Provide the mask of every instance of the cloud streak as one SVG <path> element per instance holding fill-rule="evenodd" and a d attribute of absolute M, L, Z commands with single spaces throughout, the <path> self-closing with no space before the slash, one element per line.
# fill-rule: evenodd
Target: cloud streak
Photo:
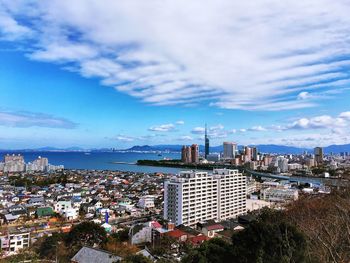
<path fill-rule="evenodd" d="M 146 103 L 156 105 L 191 105 L 201 103 L 222 108 L 233 109 L 274 111 L 283 109 L 290 110 L 316 106 L 324 100 L 337 95 L 328 92 L 343 89 L 349 79 L 350 57 L 349 43 L 350 27 L 350 7 L 347 0 L 332 1 L 328 0 L 284 1 L 266 0 L 255 3 L 221 0 L 209 2 L 203 5 L 202 1 L 144 1 L 140 0 L 122 1 L 111 1 L 105 0 L 89 2 L 83 1 L 54 0 L 50 1 L 8 1 L 0 3 L 0 37 L 10 40 L 29 39 L 33 44 L 28 55 L 31 59 L 62 64 L 86 77 L 98 77 L 103 85 L 111 86 Z"/>
<path fill-rule="evenodd" d="M 73 129 L 77 127 L 77 124 L 67 119 L 41 113 L 23 112 L 14 112 L 2 111 L 0 114 L 0 126 L 18 127 L 23 128 L 36 126 L 37 127 L 55 128 L 68 129 Z"/>

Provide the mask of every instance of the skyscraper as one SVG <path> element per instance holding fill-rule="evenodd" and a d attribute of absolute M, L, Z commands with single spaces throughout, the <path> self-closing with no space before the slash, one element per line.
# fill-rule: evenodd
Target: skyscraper
<path fill-rule="evenodd" d="M 181 159 L 183 163 L 190 163 L 192 162 L 191 153 L 191 147 L 183 145 L 182 150 Z"/>
<path fill-rule="evenodd" d="M 317 165 L 319 165 L 323 163 L 323 148 L 321 147 L 315 147 L 314 150 L 315 160 L 317 163 Z"/>
<path fill-rule="evenodd" d="M 199 161 L 199 148 L 197 144 L 192 144 L 191 149 L 191 159 L 192 163 L 198 163 Z"/>
<path fill-rule="evenodd" d="M 205 123 L 205 157 L 206 159 L 209 154 L 209 139 L 207 133 L 207 126 Z"/>
<path fill-rule="evenodd" d="M 258 161 L 258 151 L 257 147 L 253 147 L 251 148 L 252 150 L 252 158 L 254 161 Z"/>
<path fill-rule="evenodd" d="M 250 161 L 252 158 L 252 149 L 250 147 L 246 146 L 244 149 L 244 152 L 247 160 Z"/>
<path fill-rule="evenodd" d="M 234 159 L 236 154 L 237 146 L 237 144 L 232 142 L 224 142 L 223 145 L 223 158 L 226 159 Z"/>

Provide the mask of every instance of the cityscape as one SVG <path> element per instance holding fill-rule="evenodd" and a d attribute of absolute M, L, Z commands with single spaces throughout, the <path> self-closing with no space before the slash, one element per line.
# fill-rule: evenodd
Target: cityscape
<path fill-rule="evenodd" d="M 348 1 L 315 0 L 293 1 L 263 0 L 256 2 L 220 0 L 216 1 L 98 0 L 52 0 L 48 1 L 0 0 L 0 263 L 231 263 L 350 263 L 350 60 L 350 6 Z"/>

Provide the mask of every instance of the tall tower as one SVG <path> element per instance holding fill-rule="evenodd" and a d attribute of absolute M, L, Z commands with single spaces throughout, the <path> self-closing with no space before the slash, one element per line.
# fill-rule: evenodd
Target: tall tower
<path fill-rule="evenodd" d="M 207 124 L 205 124 L 205 157 L 206 159 L 209 154 L 209 139 L 207 133 Z"/>

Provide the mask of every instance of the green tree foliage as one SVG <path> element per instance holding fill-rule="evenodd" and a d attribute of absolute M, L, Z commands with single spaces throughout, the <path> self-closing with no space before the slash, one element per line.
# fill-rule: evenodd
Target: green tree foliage
<path fill-rule="evenodd" d="M 121 263 L 153 263 L 151 262 L 153 261 L 148 258 L 142 255 L 130 255 L 128 256 L 121 261 Z"/>
<path fill-rule="evenodd" d="M 97 224 L 93 222 L 83 222 L 73 227 L 71 231 L 69 233 L 66 239 L 66 244 L 75 248 L 79 249 L 84 246 L 88 246 L 92 247 L 95 246 L 99 246 L 107 242 L 107 235 L 105 231 L 102 227 Z"/>
<path fill-rule="evenodd" d="M 224 240 L 217 238 L 215 238 L 203 243 L 199 248 L 193 250 L 181 261 L 184 263 L 208 263 L 235 262 L 233 256 L 233 250 L 230 244 Z"/>
<path fill-rule="evenodd" d="M 306 262 L 306 250 L 307 244 L 304 235 L 293 225 L 287 222 L 282 213 L 268 210 L 265 210 L 256 221 L 253 222 L 245 229 L 233 235 L 231 244 L 221 239 L 212 239 L 204 243 L 198 248 L 191 251 L 182 261 L 184 263 L 218 263 L 222 262 L 243 263 L 294 263 L 299 263 Z"/>
<path fill-rule="evenodd" d="M 111 234 L 111 238 L 112 236 L 116 241 L 121 242 L 127 242 L 129 239 L 129 228 L 124 228 L 124 229 L 115 233 Z"/>
<path fill-rule="evenodd" d="M 287 222 L 279 212 L 273 212 L 269 210 L 265 210 L 258 220 L 253 222 L 244 230 L 232 236 L 232 241 L 233 253 L 239 263 L 262 262 L 276 263 L 293 262 L 299 263 L 306 261 L 306 240 L 303 234 L 293 225 Z"/>
<path fill-rule="evenodd" d="M 47 258 L 49 257 L 53 259 L 55 256 L 58 244 L 61 241 L 63 241 L 63 235 L 59 233 L 53 233 L 53 235 L 44 237 L 38 249 L 38 254 L 43 258 Z"/>

